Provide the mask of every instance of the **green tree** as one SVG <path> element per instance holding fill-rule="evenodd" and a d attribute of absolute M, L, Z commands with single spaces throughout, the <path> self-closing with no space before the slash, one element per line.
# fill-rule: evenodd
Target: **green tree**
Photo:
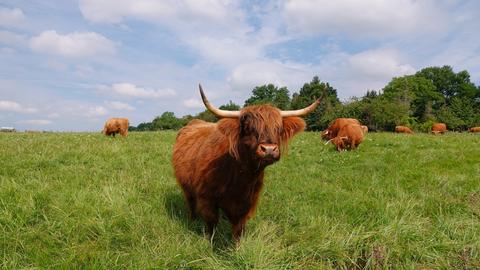
<path fill-rule="evenodd" d="M 183 122 L 179 120 L 181 119 L 176 118 L 173 112 L 168 111 L 163 113 L 160 117 L 156 117 L 153 121 L 152 123 L 154 131 L 155 130 L 156 130 L 178 129 L 182 127 Z"/>
<path fill-rule="evenodd" d="M 192 118 L 194 118 L 209 122 L 216 122 L 220 119 L 217 117 L 207 109 L 201 112 L 197 115 Z M 229 111 L 236 110 L 240 110 L 240 106 L 236 104 L 230 100 L 229 103 L 225 104 L 220 106 L 219 109 L 226 110 L 231 110 Z"/>
<path fill-rule="evenodd" d="M 408 75 L 403 77 L 393 78 L 383 89 L 384 96 L 390 101 L 409 108 L 408 116 L 413 117 L 422 122 L 432 118 L 432 106 L 438 107 L 438 105 L 444 103 L 444 98 L 436 89 L 434 85 L 431 81 L 420 76 Z"/>
<path fill-rule="evenodd" d="M 233 111 L 240 110 L 240 106 L 237 104 L 236 104 L 230 100 L 229 103 L 222 105 L 219 107 L 220 109 L 225 110 Z"/>
<path fill-rule="evenodd" d="M 467 71 L 463 71 L 456 73 L 453 70 L 450 66 L 445 66 L 441 67 L 428 67 L 421 70 L 415 74 L 416 76 L 423 77 L 429 80 L 435 85 L 436 91 L 440 93 L 444 96 L 446 105 L 450 105 L 451 99 L 456 96 L 460 97 L 464 97 L 472 99 L 480 95 L 479 90 L 475 86 L 470 80 L 470 76 Z"/>
<path fill-rule="evenodd" d="M 140 123 L 136 128 L 135 131 L 151 131 L 153 130 L 153 126 L 152 122 L 142 122 L 144 123 Z"/>
<path fill-rule="evenodd" d="M 252 91 L 252 96 L 245 101 L 245 106 L 263 104 L 270 104 L 280 109 L 285 110 L 290 107 L 290 100 L 288 88 L 284 87 L 279 88 L 273 84 L 269 84 L 255 87 Z"/>
<path fill-rule="evenodd" d="M 341 105 L 340 101 L 338 99 L 336 90 L 327 83 L 321 82 L 317 75 L 315 76 L 310 83 L 305 83 L 298 93 L 294 93 L 292 98 L 291 107 L 293 109 L 298 109 L 303 108 L 311 104 L 315 99 L 321 97 L 325 91 L 326 95 L 316 110 L 305 117 L 305 122 L 306 120 L 308 130 L 320 130 L 325 129 L 332 120 L 336 118 L 336 113 L 337 107 Z"/>
<path fill-rule="evenodd" d="M 212 113 L 207 109 L 194 116 L 194 118 L 209 122 L 217 122 L 219 119 Z"/>

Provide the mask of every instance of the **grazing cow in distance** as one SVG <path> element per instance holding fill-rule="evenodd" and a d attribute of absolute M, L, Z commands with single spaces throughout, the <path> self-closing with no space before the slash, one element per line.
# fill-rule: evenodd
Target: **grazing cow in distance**
<path fill-rule="evenodd" d="M 364 125 L 361 125 L 362 130 L 364 134 L 368 133 L 368 126 Z"/>
<path fill-rule="evenodd" d="M 440 134 L 438 133 L 442 134 L 446 132 L 447 130 L 446 124 L 442 123 L 436 123 L 432 125 L 431 132 L 435 134 Z"/>
<path fill-rule="evenodd" d="M 111 118 L 106 121 L 103 131 L 101 132 L 107 136 L 108 136 L 112 135 L 114 138 L 117 133 L 119 133 L 124 137 L 128 135 L 129 121 L 127 118 Z"/>
<path fill-rule="evenodd" d="M 320 104 L 322 97 L 304 109 L 289 111 L 283 111 L 269 105 L 257 105 L 245 107 L 239 111 L 229 111 L 221 110 L 211 105 L 199 85 L 202 100 L 207 109 L 221 119 L 216 123 L 210 123 L 200 120 L 193 120 L 179 131 L 175 142 L 172 161 L 177 182 L 182 189 L 189 211 L 191 218 L 195 218 L 197 212 L 206 223 L 208 236 L 212 236 L 219 219 L 219 210 L 223 211 L 231 224 L 233 237 L 237 242 L 242 234 L 247 220 L 253 216 L 263 184 L 264 174 L 264 169 L 280 159 L 282 151 L 286 150 L 288 141 L 295 135 L 305 129 L 305 122 L 301 117 L 313 111 Z"/>
<path fill-rule="evenodd" d="M 335 138 L 331 139 L 332 143 L 336 146 L 337 150 L 340 151 L 348 149 L 355 150 L 364 139 L 364 133 L 361 125 L 353 124 L 349 124 L 342 127 Z"/>
<path fill-rule="evenodd" d="M 415 133 L 408 127 L 404 126 L 396 126 L 395 129 L 395 133 L 404 133 L 411 134 Z"/>
<path fill-rule="evenodd" d="M 327 129 L 323 131 L 321 135 L 322 139 L 329 140 L 335 138 L 342 127 L 348 124 L 354 124 L 361 125 L 359 121 L 357 119 L 351 118 L 336 118 L 332 123 Z"/>
<path fill-rule="evenodd" d="M 477 133 L 480 132 L 480 127 L 473 127 L 469 129 L 469 132 L 473 133 Z"/>

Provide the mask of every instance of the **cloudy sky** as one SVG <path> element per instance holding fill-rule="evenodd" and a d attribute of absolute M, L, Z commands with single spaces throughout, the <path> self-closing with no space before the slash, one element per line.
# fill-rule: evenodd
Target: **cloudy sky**
<path fill-rule="evenodd" d="M 151 120 L 165 111 L 173 111 L 178 116 L 197 113 L 203 110 L 198 93 L 198 82 L 202 84 L 213 104 L 221 105 L 231 100 L 240 105 L 249 96 L 254 86 L 270 83 L 287 87 L 292 94 L 316 75 L 336 88 L 341 99 L 345 100 L 352 96 L 360 96 L 370 89 L 379 90 L 393 77 L 412 73 L 427 66 L 451 65 L 455 71 L 469 70 L 473 82 L 480 85 L 480 1 L 350 0 L 237 1 L 233 0 L 89 0 L 70 1 L 43 0 L 0 0 L 0 126 L 15 126 L 18 130 L 32 129 L 76 131 L 96 131 L 101 129 L 106 118 L 114 116 L 128 117 L 134 125 Z"/>

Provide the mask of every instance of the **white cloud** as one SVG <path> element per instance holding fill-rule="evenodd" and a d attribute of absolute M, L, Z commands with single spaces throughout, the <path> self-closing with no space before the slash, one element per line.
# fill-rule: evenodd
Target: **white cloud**
<path fill-rule="evenodd" d="M 409 65 L 400 63 L 399 58 L 394 50 L 378 49 L 380 50 L 370 50 L 358 53 L 351 56 L 348 59 L 347 65 L 351 68 L 353 74 L 356 74 L 367 77 L 371 79 L 378 79 L 389 78 L 401 76 L 408 74 L 414 73 L 415 69 Z"/>
<path fill-rule="evenodd" d="M 133 111 L 136 109 L 130 105 L 129 104 L 118 101 L 106 101 L 105 103 L 107 107 L 108 107 L 114 110 L 120 110 Z"/>
<path fill-rule="evenodd" d="M 84 115 L 88 117 L 95 117 L 104 116 L 108 114 L 108 110 L 105 107 L 101 106 L 93 106 L 95 107 L 91 107 L 87 108 L 87 109 Z"/>
<path fill-rule="evenodd" d="M 158 90 L 147 88 L 139 87 L 133 84 L 129 83 L 118 83 L 111 86 L 100 86 L 97 88 L 101 91 L 106 92 L 110 91 L 116 94 L 133 97 L 142 98 L 158 98 L 175 96 L 176 92 L 172 89 L 167 88 L 165 89 L 158 89 Z"/>
<path fill-rule="evenodd" d="M 22 10 L 18 8 L 6 8 L 0 7 L 0 26 L 5 27 L 13 27 L 17 28 L 20 26 L 24 25 L 26 21 L 26 18 Z"/>
<path fill-rule="evenodd" d="M 20 104 L 16 102 L 7 100 L 0 100 L 0 111 L 7 111 L 21 113 L 33 113 L 37 112 L 37 109 L 23 106 Z"/>
<path fill-rule="evenodd" d="M 310 66 L 291 63 L 286 63 L 270 60 L 264 60 L 262 61 L 254 61 L 240 65 L 232 71 L 227 80 L 230 85 L 234 90 L 246 92 L 252 90 L 255 86 L 272 83 L 280 87 L 287 86 L 290 90 L 295 89 L 303 82 L 309 81 L 314 76 Z"/>
<path fill-rule="evenodd" d="M 189 98 L 191 99 L 184 100 L 183 103 L 184 106 L 191 109 L 195 109 L 204 108 L 204 104 L 197 98 Z"/>
<path fill-rule="evenodd" d="M 61 115 L 58 113 L 51 113 L 46 116 L 49 118 L 59 118 Z"/>
<path fill-rule="evenodd" d="M 0 43 L 13 46 L 22 46 L 26 44 L 27 42 L 27 40 L 25 36 L 8 31 L 4 31 L 0 30 Z"/>
<path fill-rule="evenodd" d="M 352 37 L 382 37 L 387 36 L 392 37 L 405 34 L 433 32 L 441 30 L 445 27 L 443 16 L 440 11 L 436 2 L 428 1 L 400 0 L 383 1 L 377 0 L 360 1 L 354 0 L 331 1 L 327 0 L 287 0 L 284 5 L 283 16 L 290 33 L 298 33 L 310 35 L 325 34 L 337 35 L 338 34 L 346 34 Z"/>
<path fill-rule="evenodd" d="M 239 63 L 246 62 L 260 58 L 262 55 L 262 46 L 251 40 L 239 36 L 235 37 L 228 37 L 220 38 L 212 36 L 202 36 L 200 37 L 187 40 L 186 42 L 198 52 L 202 58 L 209 62 L 213 63 L 222 64 L 228 67 L 236 66 Z"/>
<path fill-rule="evenodd" d="M 21 124 L 38 125 L 47 125 L 52 124 L 52 121 L 43 119 L 33 119 L 29 120 L 25 120 L 19 121 L 17 122 Z"/>
<path fill-rule="evenodd" d="M 171 25 L 177 24 L 179 22 L 185 23 L 210 22 L 214 21 L 218 22 L 223 21 L 227 21 L 236 16 L 235 13 L 229 13 L 229 10 L 236 6 L 233 1 L 213 0 L 186 0 L 182 1 L 174 0 L 159 1 L 145 0 L 106 0 L 102 1 L 90 0 L 81 0 L 79 4 L 80 9 L 84 17 L 91 22 L 102 23 L 119 23 L 128 17 L 132 18 Z"/>
<path fill-rule="evenodd" d="M 128 19 L 146 21 L 165 28 L 173 33 L 177 41 L 190 47 L 209 63 L 230 65 L 238 60 L 247 61 L 253 57 L 258 57 L 260 47 L 247 36 L 254 30 L 246 21 L 244 11 L 238 1 L 218 0 L 170 0 L 162 1 L 140 0 L 107 0 L 103 1 L 87 0 L 81 0 L 79 5 L 83 15 L 87 20 L 97 23 L 123 23 L 128 24 Z"/>
<path fill-rule="evenodd" d="M 401 76 L 414 73 L 416 70 L 402 54 L 397 50 L 380 48 L 365 51 L 354 54 L 350 54 L 343 52 L 334 52 L 324 55 L 321 63 L 312 67 L 315 73 L 320 76 L 320 79 L 329 82 L 332 86 L 338 90 L 338 94 L 341 99 L 345 99 L 354 96 L 361 96 L 368 90 L 379 90 L 394 77 Z"/>
<path fill-rule="evenodd" d="M 50 54 L 60 55 L 68 57 L 81 57 L 104 54 L 111 54 L 115 53 L 115 47 L 114 43 L 105 37 L 95 32 L 75 32 L 63 35 L 59 34 L 53 30 L 49 30 L 41 33 L 41 34 L 30 39 L 30 46 L 33 51 Z"/>
<path fill-rule="evenodd" d="M 79 4 L 82 13 L 85 18 L 92 22 L 103 23 L 118 23 L 122 21 L 124 17 L 129 16 L 144 18 L 152 20 L 155 20 L 155 17 L 162 18 L 169 16 L 172 12 L 174 5 L 167 2 L 143 0 L 137 1 L 113 0 L 98 1 L 92 0 L 81 0 Z"/>
<path fill-rule="evenodd" d="M 13 54 L 17 51 L 13 49 L 8 47 L 3 47 L 1 48 L 0 49 L 0 54 L 8 55 Z"/>
<path fill-rule="evenodd" d="M 95 72 L 94 68 L 88 65 L 77 65 L 75 68 L 75 74 L 80 77 L 83 78 L 88 78 L 88 77 L 93 75 Z"/>

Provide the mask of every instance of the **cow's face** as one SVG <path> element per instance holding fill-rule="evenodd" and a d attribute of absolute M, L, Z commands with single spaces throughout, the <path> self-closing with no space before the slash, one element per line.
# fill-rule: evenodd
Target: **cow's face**
<path fill-rule="evenodd" d="M 247 162 L 253 161 L 258 168 L 271 164 L 280 159 L 281 152 L 281 148 L 286 148 L 289 139 L 305 128 L 305 122 L 300 117 L 308 114 L 315 110 L 326 94 L 326 90 L 320 99 L 315 100 L 312 104 L 304 108 L 295 110 L 280 110 L 269 105 L 259 105 L 246 107 L 239 111 L 230 111 L 218 109 L 209 102 L 204 93 L 200 84 L 199 87 L 200 93 L 203 102 L 208 110 L 221 119 L 218 123 L 217 128 L 226 138 L 228 142 L 228 151 L 235 159 L 240 160 L 246 159 Z"/>
<path fill-rule="evenodd" d="M 280 159 L 282 150 L 286 148 L 289 139 L 304 129 L 305 125 L 303 119 L 296 117 L 282 117 L 278 109 L 269 105 L 260 105 L 247 107 L 241 110 L 239 119 L 222 119 L 219 123 L 219 130 L 226 135 L 230 144 L 230 153 L 238 160 L 248 159 L 259 167 L 263 167 L 272 164 Z"/>
<path fill-rule="evenodd" d="M 253 160 L 262 165 L 269 165 L 279 160 L 281 155 L 281 146 L 283 127 L 283 120 L 278 109 L 267 105 L 265 105 L 248 107 L 241 111 L 241 115 L 239 119 L 239 143 L 238 145 L 239 151 L 251 156 Z"/>
<path fill-rule="evenodd" d="M 322 139 L 329 140 L 333 138 L 332 133 L 330 129 L 325 129 L 327 130 L 322 131 L 321 135 Z"/>

